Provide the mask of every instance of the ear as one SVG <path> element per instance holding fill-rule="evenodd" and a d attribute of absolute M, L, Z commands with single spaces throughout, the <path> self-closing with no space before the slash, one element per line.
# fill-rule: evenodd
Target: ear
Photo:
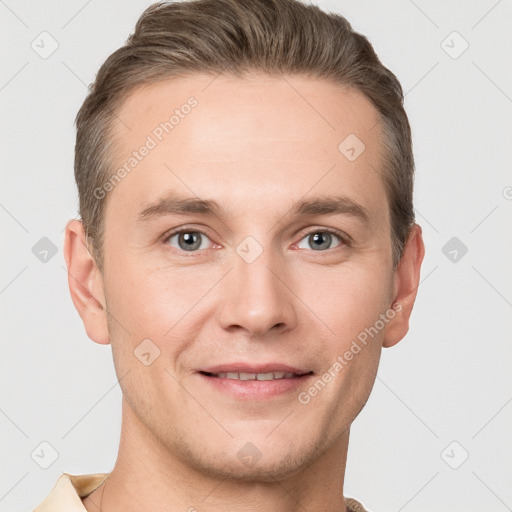
<path fill-rule="evenodd" d="M 107 314 L 103 283 L 103 278 L 88 247 L 82 222 L 72 218 L 66 225 L 64 247 L 64 255 L 67 267 L 69 288 L 72 300 L 84 324 L 88 337 L 99 344 L 106 344 L 110 343 L 107 320 Z"/>
<path fill-rule="evenodd" d="M 390 347 L 396 344 L 405 337 L 409 329 L 409 320 L 416 297 L 420 278 L 420 271 L 425 251 L 422 235 L 422 229 L 418 224 L 414 224 L 411 230 L 400 261 L 395 272 L 394 281 L 394 297 L 392 309 L 397 313 L 388 323 L 383 341 L 383 347 Z"/>

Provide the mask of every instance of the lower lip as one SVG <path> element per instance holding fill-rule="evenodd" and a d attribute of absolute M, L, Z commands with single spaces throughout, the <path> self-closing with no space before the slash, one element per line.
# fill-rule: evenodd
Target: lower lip
<path fill-rule="evenodd" d="M 197 374 L 208 384 L 221 391 L 229 394 L 239 399 L 250 399 L 269 398 L 295 391 L 305 383 L 313 374 L 305 374 L 297 377 L 269 380 L 245 380 L 231 379 L 219 377 L 211 377 L 201 373 Z"/>

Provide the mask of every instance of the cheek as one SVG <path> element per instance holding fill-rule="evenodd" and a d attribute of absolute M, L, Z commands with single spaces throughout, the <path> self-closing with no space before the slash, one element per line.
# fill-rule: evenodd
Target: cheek
<path fill-rule="evenodd" d="M 116 269 L 115 280 L 111 280 L 108 287 L 109 319 L 112 347 L 119 359 L 119 366 L 139 368 L 139 362 L 134 356 L 134 351 L 141 351 L 146 344 L 150 352 L 154 351 L 161 354 L 151 366 L 161 366 L 165 360 L 165 366 L 172 371 L 177 357 L 197 335 L 200 329 L 203 311 L 201 300 L 218 280 L 218 276 L 199 275 L 190 268 L 179 268 L 144 269 L 142 265 L 131 264 Z"/>
<path fill-rule="evenodd" d="M 113 269 L 112 276 L 108 286 L 111 303 L 110 311 L 114 317 L 119 316 L 126 324 L 126 331 L 139 335 L 157 332 L 159 337 L 163 336 L 186 311 L 189 295 L 193 299 L 194 294 L 189 277 L 187 288 L 184 281 L 171 271 L 163 272 L 146 269 L 141 265 L 120 261 L 119 266 Z"/>
<path fill-rule="evenodd" d="M 316 387 L 322 396 L 316 403 L 324 403 L 334 416 L 340 415 L 340 424 L 343 424 L 358 413 L 366 401 L 373 385 L 381 354 L 381 341 L 385 330 L 379 316 L 388 309 L 389 285 L 389 277 L 384 267 L 377 265 L 360 265 L 352 264 L 332 272 L 326 276 L 319 272 L 314 281 L 324 285 L 322 289 L 311 287 L 309 305 L 329 328 L 328 336 L 324 339 L 322 352 L 323 370 L 319 377 L 325 384 L 318 382 Z M 310 391 L 315 394 L 315 390 Z"/>
<path fill-rule="evenodd" d="M 390 282 L 389 277 L 382 266 L 363 265 L 354 263 L 326 270 L 325 268 L 308 272 L 308 279 L 303 282 L 303 290 L 300 296 L 307 297 L 305 302 L 311 309 L 329 328 L 332 346 L 339 349 L 343 349 L 344 344 L 351 340 L 366 328 L 370 328 L 379 319 L 379 315 L 389 307 L 388 303 Z"/>
<path fill-rule="evenodd" d="M 109 329 L 111 336 L 111 343 L 116 372 L 124 395 L 128 401 L 145 421 L 156 414 L 152 409 L 155 403 L 161 401 L 168 403 L 166 397 L 179 395 L 179 387 L 175 380 L 175 362 L 179 354 L 187 343 L 187 337 L 176 334 L 181 326 L 180 320 L 190 308 L 179 293 L 173 292 L 173 287 L 169 282 L 150 273 L 146 274 L 134 269 L 133 273 L 119 273 L 120 278 L 109 289 L 112 302 L 115 307 L 109 316 Z"/>

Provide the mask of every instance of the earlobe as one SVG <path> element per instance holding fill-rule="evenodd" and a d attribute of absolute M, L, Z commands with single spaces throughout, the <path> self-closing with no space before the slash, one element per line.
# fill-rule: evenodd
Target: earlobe
<path fill-rule="evenodd" d="M 103 278 L 88 248 L 82 222 L 72 218 L 66 225 L 65 231 L 64 252 L 68 275 L 69 288 L 72 300 L 84 324 L 88 337 L 97 343 L 104 344 L 110 343 L 107 320 L 106 303 L 104 293 Z"/>
<path fill-rule="evenodd" d="M 382 345 L 385 347 L 390 347 L 396 344 L 405 337 L 409 329 L 409 320 L 416 297 L 419 284 L 421 265 L 424 257 L 425 249 L 422 237 L 422 228 L 417 224 L 413 224 L 399 264 L 395 274 L 395 281 L 396 293 L 392 305 L 395 315 L 387 326 Z"/>

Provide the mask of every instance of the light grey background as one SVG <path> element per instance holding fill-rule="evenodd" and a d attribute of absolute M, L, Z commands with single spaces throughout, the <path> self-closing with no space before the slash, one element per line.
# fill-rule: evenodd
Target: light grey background
<path fill-rule="evenodd" d="M 415 197 L 418 221 L 422 225 L 426 249 L 420 288 L 408 335 L 398 346 L 384 351 L 377 381 L 369 402 L 352 427 L 345 494 L 360 499 L 370 511 L 512 511 L 512 350 L 511 346 L 512 274 L 510 267 L 512 248 L 512 75 L 512 1 L 397 1 L 316 1 L 319 6 L 344 14 L 357 30 L 368 36 L 385 65 L 396 73 L 406 91 L 406 105 L 413 131 L 417 171 Z M 77 215 L 77 195 L 73 177 L 74 117 L 98 68 L 108 55 L 125 41 L 148 0 L 0 1 L 1 44 L 0 105 L 1 176 L 0 217 L 2 240 L 0 286 L 2 348 L 1 353 L 0 422 L 2 445 L 0 485 L 0 510 L 16 512 L 36 506 L 49 492 L 62 472 L 77 474 L 111 471 L 116 459 L 120 431 L 121 393 L 114 371 L 110 346 L 100 346 L 89 340 L 69 296 L 63 251 L 63 229 L 67 220 Z M 43 263 L 32 251 L 44 236 L 56 246 L 56 254 Z M 52 55 L 43 59 L 30 45 L 49 52 L 52 42 L 42 31 L 47 31 L 59 46 Z M 467 255 L 452 247 L 442 250 L 453 236 L 467 247 Z M 46 470 L 40 466 L 52 462 L 52 449 L 41 442 L 49 443 L 59 456 Z M 459 56 L 466 40 L 469 47 Z"/>

